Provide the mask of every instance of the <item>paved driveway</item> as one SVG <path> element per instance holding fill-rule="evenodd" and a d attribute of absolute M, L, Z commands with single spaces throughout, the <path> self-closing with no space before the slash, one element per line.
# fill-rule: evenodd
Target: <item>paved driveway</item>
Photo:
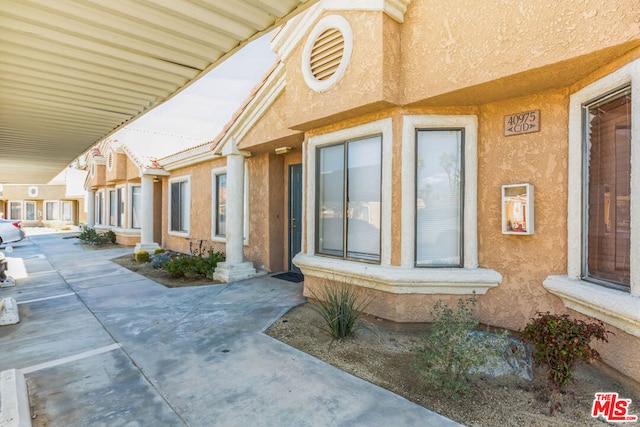
<path fill-rule="evenodd" d="M 34 426 L 406 426 L 457 425 L 394 394 L 345 373 L 265 335 L 261 332 L 289 308 L 303 302 L 301 285 L 266 277 L 225 285 L 169 289 L 115 264 L 109 259 L 133 251 L 129 248 L 88 250 L 57 234 L 35 236 L 15 245 L 9 264 L 10 273 L 18 272 L 17 287 L 0 289 L 0 297 L 13 296 L 19 304 L 20 324 L 0 327 L 0 370 L 21 369 L 27 380 Z"/>

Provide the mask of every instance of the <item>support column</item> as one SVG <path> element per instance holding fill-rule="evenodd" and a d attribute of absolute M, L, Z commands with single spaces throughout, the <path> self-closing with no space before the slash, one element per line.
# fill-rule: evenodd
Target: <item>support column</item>
<path fill-rule="evenodd" d="M 227 194 L 226 205 L 226 261 L 218 264 L 214 274 L 214 279 L 228 283 L 246 279 L 256 275 L 256 271 L 251 262 L 244 262 L 244 223 L 245 219 L 244 204 L 244 189 L 245 161 L 244 156 L 233 146 L 231 152 L 227 153 L 227 185 L 226 190 Z"/>
<path fill-rule="evenodd" d="M 87 220 L 86 227 L 93 228 L 95 227 L 95 191 L 90 189 L 86 191 L 85 200 L 87 212 Z"/>
<path fill-rule="evenodd" d="M 141 179 L 141 232 L 141 241 L 135 246 L 135 252 L 142 250 L 153 252 L 159 245 L 153 241 L 154 223 L 153 201 L 154 197 L 153 193 L 154 189 L 153 177 L 148 175 L 143 175 Z"/>

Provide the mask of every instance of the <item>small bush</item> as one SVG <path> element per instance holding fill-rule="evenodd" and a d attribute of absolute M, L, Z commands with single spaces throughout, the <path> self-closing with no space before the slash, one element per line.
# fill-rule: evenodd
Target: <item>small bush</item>
<path fill-rule="evenodd" d="M 471 375 L 481 375 L 480 368 L 501 355 L 509 342 L 507 330 L 499 336 L 470 332 L 478 327 L 479 323 L 475 316 L 475 295 L 467 300 L 459 299 L 456 312 L 440 300 L 434 305 L 431 315 L 433 320 L 432 328 L 429 335 L 423 338 L 422 345 L 415 349 L 417 354 L 414 365 L 414 370 L 429 384 L 436 386 L 438 390 L 451 397 L 457 399 L 468 393 L 472 389 L 472 385 L 469 381 Z"/>
<path fill-rule="evenodd" d="M 148 251 L 144 250 L 139 250 L 141 251 L 136 252 L 134 256 L 136 261 L 139 263 L 148 262 L 149 262 L 150 258 L 150 255 Z"/>
<path fill-rule="evenodd" d="M 157 247 L 154 251 L 154 255 L 157 255 L 165 252 L 165 249 L 161 247 Z"/>
<path fill-rule="evenodd" d="M 603 322 L 588 323 L 581 320 L 570 319 L 568 315 L 558 315 L 547 313 L 537 313 L 538 317 L 527 324 L 523 332 L 523 341 L 533 344 L 534 348 L 533 356 L 535 364 L 539 366 L 544 365 L 547 369 L 547 378 L 553 391 L 560 391 L 573 379 L 575 365 L 580 361 L 589 362 L 599 358 L 599 353 L 590 347 L 590 343 L 593 338 L 608 343 L 608 335 Z"/>
<path fill-rule="evenodd" d="M 316 308 L 326 323 L 327 331 L 335 339 L 341 339 L 353 333 L 355 329 L 356 322 L 366 308 L 371 303 L 371 298 L 359 298 L 354 286 L 347 283 L 342 283 L 332 282 L 331 284 L 321 289 L 318 293 L 311 291 L 313 298 L 317 300 L 317 304 Z"/>
<path fill-rule="evenodd" d="M 85 227 L 78 237 L 83 243 L 95 245 L 103 245 L 109 243 L 116 243 L 116 236 L 114 232 L 110 230 L 104 233 L 99 233 L 93 228 L 89 227 Z"/>
<path fill-rule="evenodd" d="M 168 261 L 162 264 L 162 268 L 166 270 L 171 278 L 178 278 L 187 275 L 195 275 L 203 277 L 211 277 L 218 263 L 225 261 L 225 254 L 222 252 L 217 252 L 211 249 L 206 250 L 198 249 L 189 254 L 181 254 L 173 257 Z"/>

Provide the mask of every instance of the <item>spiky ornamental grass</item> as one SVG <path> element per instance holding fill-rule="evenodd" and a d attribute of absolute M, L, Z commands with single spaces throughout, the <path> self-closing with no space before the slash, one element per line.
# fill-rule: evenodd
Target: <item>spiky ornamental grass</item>
<path fill-rule="evenodd" d="M 353 333 L 356 326 L 356 322 L 366 308 L 371 302 L 371 298 L 360 298 L 356 289 L 353 285 L 346 283 L 342 283 L 333 281 L 327 286 L 321 288 L 318 292 L 311 290 L 311 294 L 316 301 L 316 310 L 320 313 L 326 324 L 326 331 L 335 339 L 341 339 Z"/>

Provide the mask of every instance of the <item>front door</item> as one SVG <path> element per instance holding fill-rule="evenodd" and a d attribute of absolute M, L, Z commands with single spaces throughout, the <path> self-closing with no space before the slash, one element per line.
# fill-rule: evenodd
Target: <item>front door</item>
<path fill-rule="evenodd" d="M 288 267 L 290 271 L 301 272 L 292 262 L 293 257 L 301 251 L 302 237 L 302 164 L 294 164 L 289 166 L 289 236 Z"/>

